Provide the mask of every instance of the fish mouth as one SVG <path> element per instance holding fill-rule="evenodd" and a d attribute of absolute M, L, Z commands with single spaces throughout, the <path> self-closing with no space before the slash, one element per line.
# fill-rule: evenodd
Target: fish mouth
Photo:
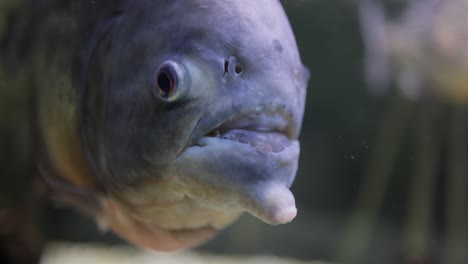
<path fill-rule="evenodd" d="M 202 145 L 203 139 L 211 138 L 232 141 L 247 145 L 263 153 L 277 153 L 282 151 L 292 143 L 297 137 L 294 131 L 293 120 L 292 115 L 286 111 L 284 106 L 274 105 L 260 105 L 252 107 L 228 117 L 227 119 L 217 124 L 201 137 L 195 145 Z"/>
<path fill-rule="evenodd" d="M 288 223 L 296 216 L 297 211 L 295 204 L 294 197 L 289 189 L 295 177 L 300 149 L 298 139 L 298 126 L 295 125 L 293 113 L 288 111 L 284 105 L 276 104 L 266 104 L 245 108 L 241 111 L 236 111 L 235 107 L 228 108 L 226 112 L 211 111 L 206 117 L 200 120 L 192 137 L 193 143 L 185 149 L 173 164 L 171 174 L 175 176 L 187 187 L 184 191 L 185 195 L 194 201 L 198 201 L 208 207 L 224 210 L 246 211 L 267 223 L 274 225 Z"/>
<path fill-rule="evenodd" d="M 291 144 L 291 142 L 286 135 L 276 131 L 272 130 L 259 130 L 256 128 L 250 128 L 248 129 L 234 129 L 221 132 L 223 130 L 217 130 L 207 135 L 206 137 L 217 138 L 224 140 L 228 140 L 233 141 L 240 143 L 249 145 L 253 148 L 263 153 L 275 153 L 283 151 L 285 148 Z"/>

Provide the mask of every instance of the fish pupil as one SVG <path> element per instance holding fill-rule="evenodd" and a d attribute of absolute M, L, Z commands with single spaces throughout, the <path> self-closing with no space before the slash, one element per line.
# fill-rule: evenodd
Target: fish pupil
<path fill-rule="evenodd" d="M 162 95 L 167 96 L 171 94 L 173 92 L 174 88 L 174 82 L 171 76 L 166 72 L 160 72 L 157 79 L 157 82 L 159 90 Z"/>

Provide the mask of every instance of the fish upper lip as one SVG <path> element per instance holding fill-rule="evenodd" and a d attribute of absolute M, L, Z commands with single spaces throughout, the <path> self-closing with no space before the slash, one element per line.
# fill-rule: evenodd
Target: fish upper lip
<path fill-rule="evenodd" d="M 293 140 L 295 136 L 292 114 L 285 110 L 284 105 L 272 104 L 260 104 L 246 109 L 233 114 L 227 118 L 217 123 L 213 126 L 204 134 L 199 139 L 206 137 L 219 137 L 230 131 L 237 130 L 243 130 L 261 133 L 275 133 L 285 135 L 289 140 Z"/>
<path fill-rule="evenodd" d="M 285 104 L 272 102 L 274 103 L 264 103 L 254 104 L 248 107 L 242 108 L 233 104 L 231 111 L 224 110 L 224 111 L 215 112 L 214 116 L 206 114 L 199 119 L 192 133 L 187 142 L 176 155 L 177 159 L 189 148 L 195 146 L 201 146 L 200 142 L 203 138 L 220 136 L 222 131 L 224 133 L 233 130 L 244 130 L 253 132 L 274 133 L 283 135 L 290 141 L 297 139 L 299 132 L 299 128 L 295 125 L 293 112 L 289 110 Z M 243 126 L 239 123 L 245 122 Z M 236 108 L 241 108 L 236 112 Z"/>

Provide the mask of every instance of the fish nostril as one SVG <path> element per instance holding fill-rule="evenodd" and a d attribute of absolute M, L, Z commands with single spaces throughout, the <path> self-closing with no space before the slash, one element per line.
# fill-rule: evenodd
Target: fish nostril
<path fill-rule="evenodd" d="M 227 73 L 229 72 L 228 68 L 229 70 L 229 61 L 226 60 L 224 64 L 224 71 L 223 78 L 226 74 Z"/>
<path fill-rule="evenodd" d="M 242 74 L 244 71 L 244 67 L 242 65 L 238 64 L 235 66 L 235 73 L 238 75 Z"/>
<path fill-rule="evenodd" d="M 237 58 L 233 56 L 230 56 L 228 60 L 225 61 L 224 66 L 224 76 L 228 73 L 232 76 L 238 76 L 244 73 L 245 69 L 243 65 L 242 64 L 238 62 Z"/>

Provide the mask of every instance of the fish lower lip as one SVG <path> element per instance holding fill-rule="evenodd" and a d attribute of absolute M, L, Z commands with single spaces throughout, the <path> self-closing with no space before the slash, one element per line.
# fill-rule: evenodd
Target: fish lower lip
<path fill-rule="evenodd" d="M 215 207 L 227 204 L 239 210 L 244 210 L 270 224 L 279 224 L 286 223 L 292 220 L 296 213 L 294 198 L 289 189 L 294 179 L 297 168 L 300 148 L 298 140 L 290 140 L 277 132 L 273 137 L 286 138 L 287 145 L 272 143 L 268 139 L 266 144 L 273 145 L 272 147 L 263 148 L 263 140 L 256 140 L 249 143 L 241 143 L 239 138 L 232 140 L 219 137 L 204 137 L 200 140 L 198 145 L 188 148 L 178 159 L 174 166 L 174 175 L 178 175 L 181 181 L 192 188 L 188 192 L 190 197 L 201 200 Z M 241 132 L 255 134 L 261 134 L 262 132 L 246 130 Z M 230 131 L 229 134 L 237 133 L 237 131 Z M 275 148 L 282 151 L 273 152 Z M 209 188 L 209 192 L 203 191 Z M 251 144 L 256 144 L 253 148 Z"/>
<path fill-rule="evenodd" d="M 290 139 L 284 134 L 279 132 L 270 130 L 266 128 L 258 128 L 254 129 L 234 129 L 222 132 L 218 130 L 215 131 L 206 136 L 207 137 L 217 138 L 223 140 L 228 140 L 237 142 L 249 145 L 254 148 L 264 153 L 268 153 L 272 152 L 275 153 L 283 151 L 286 147 L 290 145 L 291 143 Z"/>

